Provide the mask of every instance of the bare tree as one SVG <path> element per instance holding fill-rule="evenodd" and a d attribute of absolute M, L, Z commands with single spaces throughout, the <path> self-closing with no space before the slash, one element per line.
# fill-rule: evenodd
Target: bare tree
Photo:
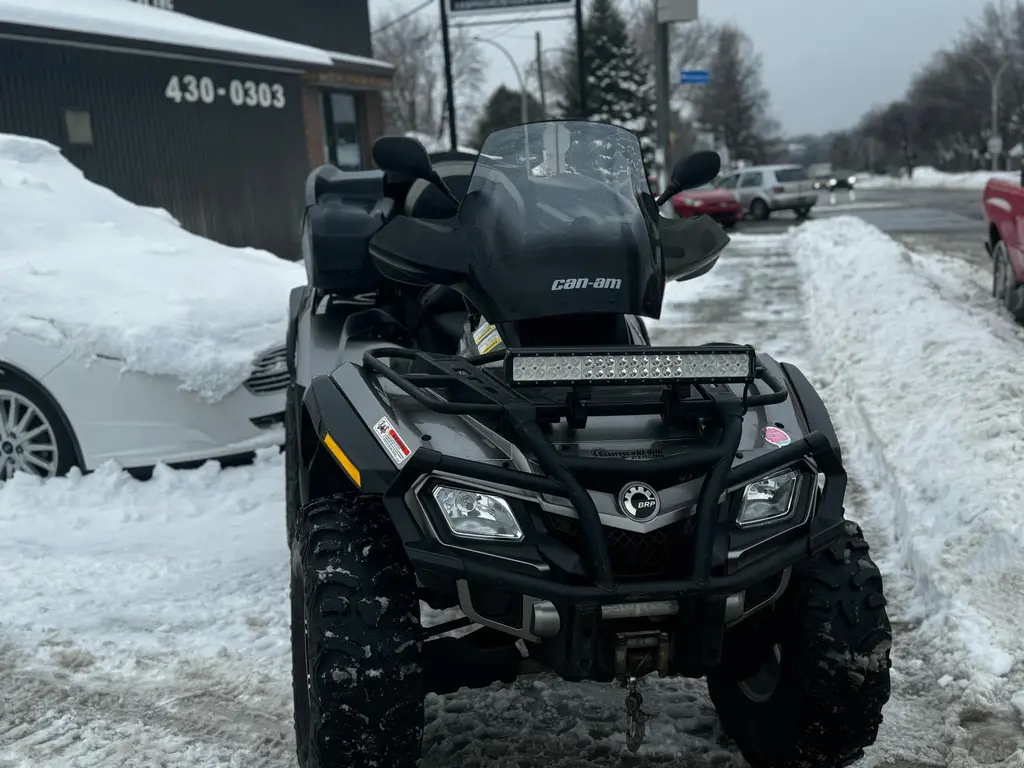
<path fill-rule="evenodd" d="M 402 133 L 415 132 L 441 139 L 447 135 L 447 120 L 443 54 L 441 35 L 436 21 L 421 14 L 405 16 L 393 10 L 381 15 L 378 21 L 379 31 L 373 35 L 374 55 L 395 65 L 392 88 L 382 95 L 386 126 L 389 131 Z M 475 121 L 485 77 L 485 60 L 480 47 L 465 30 L 452 30 L 452 63 L 460 134 L 467 135 Z"/>
<path fill-rule="evenodd" d="M 697 117 L 729 150 L 733 157 L 756 162 L 774 159 L 783 150 L 777 138 L 778 124 L 770 115 L 770 97 L 760 78 L 761 60 L 748 36 L 737 27 L 727 23 L 719 29 L 709 67 L 716 73 L 709 83 L 702 87 L 697 105 Z"/>

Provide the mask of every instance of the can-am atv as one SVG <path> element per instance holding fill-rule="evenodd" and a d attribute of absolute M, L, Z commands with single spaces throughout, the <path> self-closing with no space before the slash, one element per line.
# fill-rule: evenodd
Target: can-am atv
<path fill-rule="evenodd" d="M 721 166 L 715 153 L 698 153 L 674 168 L 671 185 L 656 201 L 650 192 L 637 138 L 626 130 L 596 123 L 550 121 L 500 130 L 487 138 L 475 163 L 431 164 L 422 146 L 408 138 L 382 137 L 373 148 L 381 199 L 371 211 L 345 201 L 351 186 L 367 183 L 325 166 L 309 176 L 303 238 L 309 282 L 292 295 L 287 455 L 295 730 L 302 766 L 396 768 L 416 765 L 421 755 L 425 695 L 512 681 L 525 671 L 549 670 L 565 680 L 622 682 L 628 742 L 636 750 L 646 731 L 638 680 L 649 673 L 705 678 L 724 727 L 753 768 L 833 768 L 853 762 L 875 739 L 890 688 L 890 632 L 881 580 L 859 526 L 844 519 L 845 475 L 837 437 L 821 399 L 798 368 L 736 344 L 652 347 L 640 317 L 659 318 L 666 282 L 698 276 L 712 268 L 729 238 L 710 218 L 662 219 L 658 207 L 674 194 L 710 181 Z M 459 607 L 465 618 L 427 629 L 420 624 L 420 600 L 437 609 Z"/>

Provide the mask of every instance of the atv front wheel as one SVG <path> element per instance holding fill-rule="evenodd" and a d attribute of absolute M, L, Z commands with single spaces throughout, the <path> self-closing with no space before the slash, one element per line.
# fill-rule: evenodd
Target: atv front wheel
<path fill-rule="evenodd" d="M 300 764 L 305 768 L 413 768 L 419 762 L 424 721 L 424 677 L 421 662 L 422 640 L 416 584 L 412 568 L 379 498 L 351 492 L 313 501 L 301 509 L 293 551 L 293 569 L 303 589 L 293 591 L 293 682 L 296 693 L 295 721 Z M 302 690 L 308 707 L 303 711 Z M 307 729 L 308 740 L 299 733 Z"/>
<path fill-rule="evenodd" d="M 757 671 L 726 667 L 707 677 L 709 692 L 725 731 L 736 743 L 752 768 L 840 768 L 853 762 L 876 740 L 883 707 L 890 697 L 890 655 L 892 635 L 886 611 L 880 572 L 871 560 L 860 527 L 847 522 L 844 538 L 794 573 L 791 584 L 775 610 L 774 647 L 756 644 L 757 633 L 744 633 L 742 623 L 727 642 L 726 654 L 738 661 L 756 652 L 765 660 Z"/>

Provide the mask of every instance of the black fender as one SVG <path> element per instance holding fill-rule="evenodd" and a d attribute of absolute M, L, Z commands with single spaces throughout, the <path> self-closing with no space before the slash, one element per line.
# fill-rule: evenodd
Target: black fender
<path fill-rule="evenodd" d="M 838 458 L 842 460 L 841 446 L 831 418 L 823 401 L 813 386 L 798 367 L 790 363 L 779 363 L 783 373 L 788 381 L 790 393 L 794 398 L 798 413 L 805 419 L 807 430 L 819 432 L 826 437 Z"/>
<path fill-rule="evenodd" d="M 302 422 L 300 487 L 304 504 L 316 498 L 354 488 L 366 494 L 382 494 L 391 485 L 398 473 L 396 466 L 366 425 L 355 408 L 330 376 L 321 375 L 313 378 L 302 399 Z"/>

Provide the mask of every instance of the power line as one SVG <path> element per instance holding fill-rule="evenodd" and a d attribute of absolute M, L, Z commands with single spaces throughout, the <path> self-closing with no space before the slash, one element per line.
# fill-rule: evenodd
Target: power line
<path fill-rule="evenodd" d="M 371 35 L 379 33 L 405 20 L 427 8 L 433 4 L 433 0 L 426 0 L 422 4 L 400 15 L 379 27 L 375 29 L 371 30 Z"/>

